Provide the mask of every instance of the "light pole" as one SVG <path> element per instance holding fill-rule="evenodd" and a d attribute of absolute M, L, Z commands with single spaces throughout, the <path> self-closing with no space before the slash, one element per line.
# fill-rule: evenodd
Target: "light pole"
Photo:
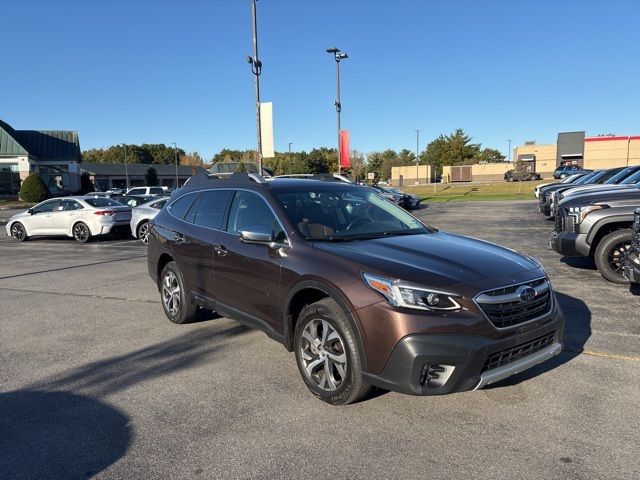
<path fill-rule="evenodd" d="M 288 159 L 289 169 L 289 173 L 292 173 L 291 154 L 291 145 L 294 143 L 292 142 L 288 142 Z"/>
<path fill-rule="evenodd" d="M 179 188 L 178 171 L 178 162 L 177 149 L 176 142 L 172 142 L 174 149 L 175 170 L 175 189 Z"/>
<path fill-rule="evenodd" d="M 127 154 L 127 148 L 126 144 L 123 143 L 124 151 L 125 175 L 126 181 L 126 189 L 124 190 L 128 191 L 129 189 L 129 180 L 128 173 Z"/>
<path fill-rule="evenodd" d="M 336 99 L 334 103 L 336 109 L 337 117 L 338 156 L 338 173 L 341 174 L 341 166 L 340 162 L 341 158 L 340 135 L 341 125 L 341 110 L 340 87 L 340 60 L 348 58 L 347 52 L 341 52 L 338 48 L 334 47 L 326 50 L 329 53 L 333 55 L 336 63 Z"/>
<path fill-rule="evenodd" d="M 257 154 L 260 174 L 262 174 L 263 163 L 262 150 L 261 127 L 260 102 L 260 93 L 259 78 L 261 74 L 262 64 L 258 56 L 257 16 L 256 13 L 256 0 L 251 0 L 252 25 L 253 39 L 253 57 L 247 55 L 247 62 L 251 65 L 251 69 L 254 76 L 255 82 L 256 112 L 257 140 Z"/>
<path fill-rule="evenodd" d="M 419 184 L 419 134 L 421 130 L 417 129 L 415 130 L 416 134 L 416 180 L 415 184 Z"/>
<path fill-rule="evenodd" d="M 512 140 L 510 138 L 508 141 L 508 162 L 511 162 L 511 144 Z"/>

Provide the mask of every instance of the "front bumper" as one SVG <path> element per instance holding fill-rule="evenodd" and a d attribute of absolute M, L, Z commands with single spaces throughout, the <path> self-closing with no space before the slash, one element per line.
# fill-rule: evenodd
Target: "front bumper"
<path fill-rule="evenodd" d="M 526 331 L 498 340 L 472 335 L 424 334 L 407 335 L 395 347 L 383 371 L 377 375 L 366 373 L 364 375 L 366 381 L 379 387 L 412 395 L 437 395 L 477 389 L 504 379 L 510 376 L 521 372 L 553 357 L 561 352 L 564 326 L 564 317 L 556 305 L 552 316 Z M 522 351 L 543 338 L 548 340 L 541 348 L 521 357 L 514 353 L 515 360 L 492 368 L 487 368 L 487 362 L 501 352 Z M 441 378 L 433 381 L 425 380 L 425 371 L 430 372 L 435 366 L 439 368 Z"/>
<path fill-rule="evenodd" d="M 585 257 L 590 255 L 590 247 L 587 243 L 587 235 L 585 234 L 571 232 L 565 231 L 558 233 L 552 233 L 549 243 L 549 248 L 564 256 L 571 257 Z"/>

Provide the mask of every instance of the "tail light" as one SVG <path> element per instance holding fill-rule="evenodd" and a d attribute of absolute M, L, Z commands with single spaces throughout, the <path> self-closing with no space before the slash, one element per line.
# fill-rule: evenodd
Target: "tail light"
<path fill-rule="evenodd" d="M 116 212 L 112 210 L 99 210 L 94 212 L 95 215 L 104 216 L 111 216 L 116 214 Z"/>

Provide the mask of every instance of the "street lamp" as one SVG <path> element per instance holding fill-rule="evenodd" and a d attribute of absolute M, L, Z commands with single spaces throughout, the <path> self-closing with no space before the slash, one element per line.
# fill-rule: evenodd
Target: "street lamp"
<path fill-rule="evenodd" d="M 247 56 L 247 61 L 250 65 L 255 79 L 256 115 L 257 137 L 257 152 L 260 174 L 262 174 L 263 162 L 262 150 L 261 127 L 260 100 L 260 91 L 259 78 L 261 74 L 262 64 L 258 56 L 258 42 L 257 25 L 256 0 L 251 0 L 251 4 L 253 41 L 253 56 Z"/>
<path fill-rule="evenodd" d="M 129 180 L 128 173 L 127 154 L 127 148 L 126 144 L 123 143 L 124 151 L 125 175 L 126 181 L 126 189 L 128 192 L 129 188 Z"/>
<path fill-rule="evenodd" d="M 508 161 L 511 162 L 511 144 L 512 140 L 510 138 L 508 141 Z"/>
<path fill-rule="evenodd" d="M 347 53 L 340 51 L 338 48 L 335 47 L 326 49 L 326 52 L 333 55 L 336 63 L 336 99 L 334 103 L 337 115 L 337 125 L 338 147 L 338 173 L 341 174 L 341 166 L 340 162 L 341 156 L 340 140 L 341 120 L 340 79 L 340 61 L 349 57 Z"/>
<path fill-rule="evenodd" d="M 179 188 L 178 173 L 178 162 L 177 149 L 176 142 L 172 142 L 174 149 L 175 170 L 175 188 Z"/>

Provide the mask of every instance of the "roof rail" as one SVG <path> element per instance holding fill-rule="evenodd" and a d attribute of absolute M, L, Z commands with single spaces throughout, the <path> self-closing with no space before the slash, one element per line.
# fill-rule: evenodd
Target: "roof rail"
<path fill-rule="evenodd" d="M 224 181 L 228 181 L 238 183 L 247 183 L 254 182 L 260 184 L 267 184 L 266 180 L 260 175 L 252 173 L 241 173 L 237 172 L 230 175 L 219 175 L 215 174 L 201 175 L 195 175 L 188 178 L 182 187 L 190 187 L 211 185 L 211 182 Z"/>

